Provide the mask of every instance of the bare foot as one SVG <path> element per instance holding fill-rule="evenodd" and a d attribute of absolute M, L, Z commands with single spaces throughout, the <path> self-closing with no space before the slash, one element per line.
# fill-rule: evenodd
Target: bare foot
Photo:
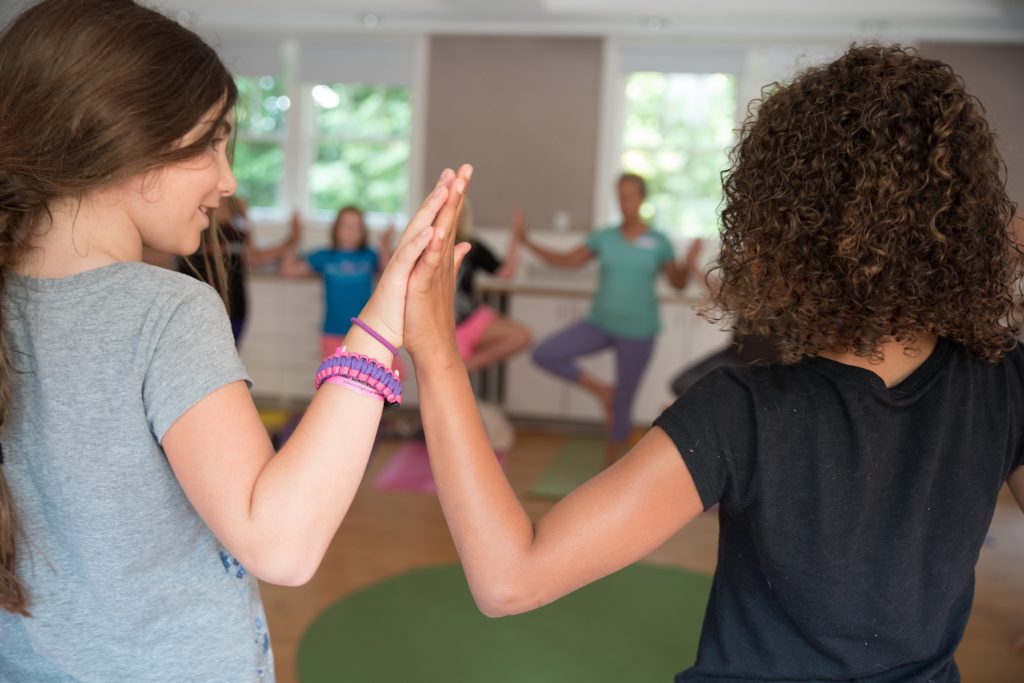
<path fill-rule="evenodd" d="M 604 415 L 607 428 L 611 430 L 614 421 L 613 410 L 614 387 L 598 380 L 583 372 L 578 381 L 580 386 L 589 391 L 595 396 L 601 405 Z"/>
<path fill-rule="evenodd" d="M 613 408 L 614 388 L 608 385 L 601 385 L 591 389 L 601 405 L 604 415 L 606 426 L 611 429 L 614 419 Z"/>

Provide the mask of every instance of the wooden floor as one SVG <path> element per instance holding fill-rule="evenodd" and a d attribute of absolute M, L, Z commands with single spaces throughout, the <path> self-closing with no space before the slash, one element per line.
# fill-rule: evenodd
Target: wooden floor
<path fill-rule="evenodd" d="M 457 558 L 435 496 L 374 491 L 371 483 L 397 442 L 382 443 L 362 487 L 314 579 L 301 589 L 263 585 L 263 595 L 272 637 L 279 683 L 296 683 L 295 656 L 303 631 L 322 610 L 347 593 L 416 567 L 456 562 Z M 1015 656 L 1010 644 L 1024 633 L 1024 517 L 1005 487 L 992 525 L 991 542 L 984 548 L 977 570 L 977 589 L 974 609 L 958 658 L 965 683 L 1021 683 L 1024 679 L 1024 657 Z M 565 437 L 536 429 L 532 431 L 521 430 L 507 467 L 509 478 L 533 519 L 539 518 L 552 504 L 528 499 L 524 494 L 556 452 Z M 718 525 L 714 515 L 702 515 L 648 557 L 648 561 L 711 573 L 715 565 Z M 345 681 L 344 672 L 339 672 L 338 681 Z"/>

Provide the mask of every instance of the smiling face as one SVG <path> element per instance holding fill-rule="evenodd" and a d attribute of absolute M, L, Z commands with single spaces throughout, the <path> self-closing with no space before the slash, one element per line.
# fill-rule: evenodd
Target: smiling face
<path fill-rule="evenodd" d="M 199 247 L 202 233 L 210 224 L 210 215 L 218 207 L 222 198 L 233 193 L 238 186 L 227 159 L 227 144 L 231 126 L 230 116 L 223 119 L 216 118 L 222 109 L 216 106 L 179 142 L 180 146 L 186 146 L 200 139 L 214 126 L 217 130 L 207 151 L 187 160 L 167 165 L 126 181 L 124 191 L 126 212 L 138 230 L 143 244 L 157 251 L 185 256 L 194 253 Z"/>

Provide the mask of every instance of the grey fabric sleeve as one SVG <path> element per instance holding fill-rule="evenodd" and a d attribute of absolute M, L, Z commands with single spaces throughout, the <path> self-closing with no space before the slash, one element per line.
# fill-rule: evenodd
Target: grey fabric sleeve
<path fill-rule="evenodd" d="M 143 397 L 147 419 L 157 441 L 161 442 L 167 430 L 190 408 L 217 389 L 236 381 L 243 380 L 251 387 L 251 383 L 235 347 L 229 321 L 223 303 L 212 288 L 202 285 L 190 289 L 171 312 L 156 344 L 146 372 L 143 387 Z"/>

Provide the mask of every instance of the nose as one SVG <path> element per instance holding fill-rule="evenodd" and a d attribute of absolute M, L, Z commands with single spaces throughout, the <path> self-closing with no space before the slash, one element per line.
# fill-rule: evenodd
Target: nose
<path fill-rule="evenodd" d="M 229 196 L 234 194 L 237 189 L 238 184 L 226 155 L 222 155 L 220 161 L 220 175 L 218 185 L 218 190 L 222 196 Z"/>

